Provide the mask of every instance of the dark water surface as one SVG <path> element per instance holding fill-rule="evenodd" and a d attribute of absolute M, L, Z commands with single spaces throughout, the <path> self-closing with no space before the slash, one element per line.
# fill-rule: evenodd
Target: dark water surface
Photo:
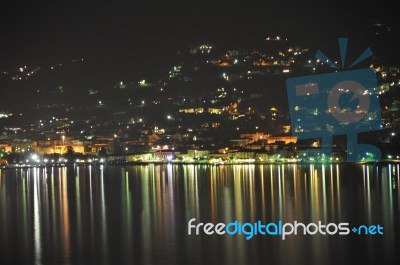
<path fill-rule="evenodd" d="M 400 260 L 399 203 L 399 164 L 372 165 L 336 164 L 332 165 L 222 165 L 218 166 L 194 165 L 98 166 L 83 166 L 67 168 L 56 168 L 8 169 L 0 170 L 0 264 L 217 264 L 398 264 Z M 199 235 L 188 235 L 188 220 L 196 218 L 195 224 L 200 222 L 223 223 L 238 222 L 287 223 L 299 222 L 306 223 L 349 223 L 349 229 L 363 225 L 379 225 L 383 227 L 383 234 L 358 235 L 352 232 L 347 235 L 304 235 L 300 233 L 286 236 L 284 241 L 280 235 L 254 235 L 250 240 L 246 240 L 246 235 L 207 235 L 203 232 Z"/>

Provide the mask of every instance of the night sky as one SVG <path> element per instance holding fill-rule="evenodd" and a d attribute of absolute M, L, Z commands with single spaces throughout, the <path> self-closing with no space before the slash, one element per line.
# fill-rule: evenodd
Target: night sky
<path fill-rule="evenodd" d="M 38 1 L 26 3 L 20 2 L 3 5 L 0 10 L 1 41 L 0 46 L 0 69 L 7 69 L 26 64 L 49 64 L 76 58 L 87 58 L 109 67 L 111 72 L 117 65 L 127 67 L 135 71 L 148 71 L 168 64 L 178 50 L 187 50 L 189 46 L 207 42 L 226 48 L 244 47 L 249 48 L 261 46 L 266 35 L 280 34 L 285 36 L 295 43 L 315 49 L 320 48 L 337 54 L 337 37 L 349 37 L 349 44 L 356 52 L 356 56 L 367 47 L 371 47 L 375 54 L 393 63 L 400 62 L 398 49 L 400 43 L 395 37 L 399 31 L 395 18 L 391 13 L 394 8 L 387 3 L 375 2 L 376 6 L 361 6 L 353 5 L 349 2 L 325 1 L 322 6 L 321 1 L 291 1 L 270 1 L 237 3 L 231 2 L 216 3 L 201 1 L 185 1 L 179 2 L 165 1 L 161 4 L 156 1 L 147 1 L 146 5 L 138 1 L 123 4 L 76 3 L 65 2 L 45 3 Z M 382 26 L 374 26 L 378 21 Z"/>

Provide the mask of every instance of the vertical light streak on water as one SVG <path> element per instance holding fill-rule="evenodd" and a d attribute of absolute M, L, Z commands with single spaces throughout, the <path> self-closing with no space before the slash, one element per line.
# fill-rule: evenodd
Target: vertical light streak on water
<path fill-rule="evenodd" d="M 168 196 L 167 200 L 168 204 L 166 205 L 168 208 L 165 219 L 170 222 L 165 226 L 164 234 L 167 235 L 166 242 L 169 242 L 164 244 L 165 248 L 168 248 L 169 253 L 174 253 L 174 255 L 179 252 L 174 249 L 173 246 L 176 245 L 176 239 L 177 229 L 181 229 L 181 227 L 176 228 L 175 219 L 175 190 L 174 183 L 175 185 L 173 166 L 172 164 L 167 164 L 167 180 L 168 178 L 167 187 L 167 191 L 166 196 Z"/>
<path fill-rule="evenodd" d="M 196 213 L 196 216 L 200 216 L 200 209 L 199 202 L 200 204 L 199 195 L 199 182 L 198 177 L 197 170 L 194 170 L 194 197 Z"/>
<path fill-rule="evenodd" d="M 372 216 L 371 199 L 371 191 L 370 186 L 371 188 L 370 179 L 370 168 L 368 165 L 366 168 L 366 190 L 365 190 L 367 198 L 366 199 L 366 207 L 367 217 L 368 223 L 372 223 Z"/>
<path fill-rule="evenodd" d="M 297 204 L 298 191 L 297 180 L 297 173 L 296 175 L 297 170 L 297 166 L 296 164 L 292 164 L 293 170 L 293 192 L 294 202 L 294 206 L 296 209 L 298 205 Z"/>
<path fill-rule="evenodd" d="M 236 181 L 235 186 L 235 207 L 237 207 L 237 211 L 235 211 L 236 219 L 241 222 L 245 222 L 249 221 L 247 206 L 245 203 L 249 197 L 246 197 L 246 184 L 248 179 L 249 169 L 248 165 L 239 165 L 237 170 L 235 170 L 235 177 Z M 239 263 L 243 263 L 242 258 L 248 255 L 248 248 L 245 248 L 246 240 L 239 240 L 235 242 L 236 244 L 235 248 L 237 249 L 237 255 L 235 259 Z"/>
<path fill-rule="evenodd" d="M 218 209 L 217 205 L 216 204 L 217 194 L 216 194 L 218 189 L 216 181 L 216 168 L 215 166 L 211 166 L 210 173 L 210 185 L 210 197 L 211 203 L 210 201 L 211 211 L 211 221 L 215 223 L 216 221 L 216 216 Z"/>
<path fill-rule="evenodd" d="M 397 199 L 398 199 L 397 203 L 398 209 L 397 216 L 400 216 L 400 187 L 399 188 L 400 182 L 400 166 L 398 163 L 397 166 L 397 171 L 396 169 L 397 174 L 397 178 L 396 187 L 395 185 L 397 192 Z"/>
<path fill-rule="evenodd" d="M 56 204 L 55 195 L 55 188 L 54 171 L 54 167 L 52 167 L 51 170 L 50 183 L 51 181 L 51 216 L 52 240 L 51 240 L 56 246 L 59 244 L 57 244 L 59 240 L 57 240 L 57 227 L 58 229 L 57 222 L 57 215 L 58 217 L 57 210 L 58 208 Z"/>
<path fill-rule="evenodd" d="M 296 185 L 295 181 L 296 181 L 294 174 L 294 164 L 288 164 L 283 167 L 285 174 L 285 176 L 283 180 L 285 186 L 284 190 L 285 210 L 287 220 L 291 220 L 299 218 L 301 219 L 301 218 L 297 213 L 297 212 L 301 212 L 301 205 L 297 205 L 296 196 Z"/>
<path fill-rule="evenodd" d="M 39 170 L 39 175 L 41 176 L 42 190 L 41 196 L 42 200 L 42 226 L 44 231 L 43 232 L 43 240 L 41 241 L 48 242 L 49 242 L 50 238 L 50 216 L 49 189 L 49 180 L 46 169 L 42 168 L 37 170 Z"/>
<path fill-rule="evenodd" d="M 282 167 L 278 166 L 278 199 L 279 215 L 279 219 L 282 220 L 284 219 L 283 212 L 283 208 L 282 189 L 281 172 L 281 168 Z"/>
<path fill-rule="evenodd" d="M 234 175 L 232 175 L 232 168 L 229 166 L 223 165 L 218 166 L 219 172 L 219 178 L 227 182 L 221 184 L 222 194 L 220 198 L 221 208 L 220 216 L 224 217 L 219 220 L 226 223 L 234 221 L 237 217 L 234 212 L 235 206 L 235 201 L 233 200 L 234 192 L 234 188 L 230 185 L 233 181 Z M 224 254 L 224 258 L 228 264 L 233 264 L 238 261 L 235 259 L 235 253 L 227 252 Z M 228 249 L 235 248 L 236 244 L 235 240 L 231 240 L 227 236 L 224 243 Z M 218 202 L 217 203 L 218 206 Z"/>
<path fill-rule="evenodd" d="M 101 235 L 102 249 L 102 253 L 103 261 L 107 261 L 108 255 L 107 225 L 106 206 L 105 202 L 106 198 L 105 199 L 104 180 L 104 166 L 100 164 L 100 196 L 101 208 L 100 206 L 101 212 L 101 231 L 102 229 Z"/>
<path fill-rule="evenodd" d="M 262 220 L 266 220 L 266 204 L 265 202 L 267 198 L 266 199 L 265 188 L 265 179 L 264 172 L 263 168 L 265 168 L 261 165 L 259 166 L 259 170 L 261 177 L 261 193 L 262 213 Z"/>
<path fill-rule="evenodd" d="M 77 244 L 80 256 L 82 253 L 82 233 L 83 235 L 82 226 L 82 216 L 81 207 L 82 203 L 80 199 L 80 189 L 81 191 L 80 182 L 80 167 L 76 167 L 75 186 L 75 194 L 76 220 L 77 226 L 76 224 L 77 234 L 77 238 L 75 243 Z M 92 170 L 91 165 L 89 165 L 89 172 L 93 171 Z"/>
<path fill-rule="evenodd" d="M 67 182 L 67 176 L 68 176 L 66 168 L 62 168 L 62 184 L 60 185 L 61 189 L 61 194 L 62 224 L 62 235 L 63 253 L 63 257 L 70 257 L 70 234 L 69 213 L 68 191 Z M 72 170 L 72 168 L 71 168 L 67 170 Z"/>
<path fill-rule="evenodd" d="M 332 218 L 334 218 L 335 221 L 336 219 L 336 213 L 335 208 L 336 206 L 334 192 L 334 181 L 333 174 L 334 176 L 333 169 L 333 164 L 331 164 L 330 167 L 330 203 L 331 201 L 330 206 Z"/>
<path fill-rule="evenodd" d="M 320 180 L 318 168 L 317 167 L 314 171 L 314 177 L 315 189 L 316 207 L 316 213 L 318 217 L 321 216 L 322 205 L 321 204 L 321 196 L 320 192 L 322 188 L 320 182 Z"/>
<path fill-rule="evenodd" d="M 56 227 L 55 234 L 58 238 L 55 238 L 55 242 L 60 242 L 60 246 L 64 244 L 64 241 L 62 237 L 62 233 L 57 229 L 60 229 L 64 227 L 62 223 L 63 219 L 62 220 L 63 214 L 63 206 L 62 204 L 63 194 L 62 190 L 63 186 L 63 176 L 66 175 L 65 172 L 65 168 L 58 168 L 57 176 L 58 178 L 56 182 L 58 183 L 56 184 L 58 189 L 55 193 L 55 213 L 57 220 L 55 227 Z"/>
<path fill-rule="evenodd" d="M 341 202 L 340 181 L 340 175 L 339 166 L 340 165 L 336 164 L 336 193 L 337 201 L 338 209 L 337 207 L 338 216 L 338 220 L 341 220 L 341 210 L 342 212 Z"/>
<path fill-rule="evenodd" d="M 392 215 L 393 205 L 393 185 L 393 179 L 395 176 L 395 167 L 390 164 L 389 166 L 391 170 L 389 178 L 389 183 L 388 188 L 389 194 L 388 199 L 389 197 L 389 207 L 390 211 L 387 213 L 391 213 L 389 214 Z"/>
<path fill-rule="evenodd" d="M 317 169 L 314 165 L 311 165 L 310 171 L 311 175 L 311 202 L 312 200 L 311 207 L 311 220 L 312 222 L 316 222 L 320 221 L 321 217 L 321 207 L 325 207 L 321 204 L 321 200 L 320 189 L 324 189 L 323 185 L 321 188 L 321 185 L 319 181 L 318 167 L 317 165 Z M 312 245 L 311 250 L 313 254 L 312 256 L 313 258 L 313 264 L 317 264 L 318 262 L 318 258 L 317 260 L 318 254 L 322 252 L 321 248 L 323 248 L 324 241 L 319 237 L 315 237 L 312 241 Z M 324 170 L 323 168 L 322 171 Z"/>
<path fill-rule="evenodd" d="M 124 240 L 122 246 L 124 250 L 124 263 L 127 264 L 132 263 L 132 258 L 131 254 L 134 246 L 133 238 L 134 239 L 132 224 L 132 201 L 130 189 L 129 178 L 129 172 L 124 169 L 126 168 L 121 168 L 121 176 L 122 180 L 121 191 L 121 200 L 123 203 L 124 207 L 122 210 L 122 218 L 123 236 Z"/>
<path fill-rule="evenodd" d="M 92 253 L 94 251 L 95 239 L 95 234 L 94 213 L 94 209 L 93 190 L 93 182 L 92 171 L 89 171 L 89 220 L 90 234 L 93 235 L 89 238 L 91 238 L 90 247 L 91 245 L 91 249 Z"/>
<path fill-rule="evenodd" d="M 325 169 L 326 171 L 325 165 L 322 165 L 322 194 L 323 198 L 322 198 L 323 216 L 323 220 L 324 222 L 328 221 L 327 210 L 328 206 L 327 208 L 326 190 L 326 180 Z"/>
<path fill-rule="evenodd" d="M 291 164 L 284 167 L 288 171 L 286 175 L 288 177 L 290 177 L 290 181 L 283 179 L 286 186 L 289 186 L 283 191 L 287 194 L 284 197 L 285 201 L 284 206 L 286 209 L 286 215 L 285 220 L 281 220 L 284 222 L 292 222 L 298 219 L 300 222 L 304 221 L 304 208 L 303 201 L 301 196 L 303 195 L 301 178 L 303 179 L 302 175 L 298 176 L 301 172 L 296 164 Z M 294 236 L 285 242 L 285 246 L 280 248 L 279 255 L 284 258 L 278 263 L 285 264 L 295 264 L 298 262 L 298 258 L 301 254 L 303 252 L 302 248 L 303 246 L 296 243 Z M 299 228 L 299 233 L 303 233 L 302 232 Z M 290 252 L 290 256 L 286 254 Z M 291 189 L 293 186 L 293 190 Z"/>
<path fill-rule="evenodd" d="M 389 229 L 392 231 L 396 231 L 396 222 L 398 222 L 399 221 L 395 221 L 398 217 L 397 213 L 396 213 L 400 207 L 399 206 L 398 202 L 395 201 L 396 197 L 399 199 L 398 193 L 396 195 L 396 190 L 398 192 L 399 169 L 399 164 L 392 166 L 392 175 L 390 176 L 389 193 L 390 205 L 390 209 L 387 214 L 388 214 L 387 218 L 385 223 L 389 223 Z M 395 234 L 394 232 L 389 234 L 390 236 L 386 238 L 385 237 L 387 246 L 388 245 L 395 240 Z M 387 252 L 387 256 L 398 252 L 398 249 L 394 248 L 392 250 L 388 250 Z"/>
<path fill-rule="evenodd" d="M 222 213 L 224 218 L 222 219 L 226 222 L 230 222 L 235 219 L 234 212 L 234 206 L 232 200 L 233 193 L 231 188 L 229 188 L 233 176 L 229 175 L 231 176 L 223 176 L 227 178 L 227 185 L 223 187 L 222 194 L 222 205 L 223 209 L 224 209 Z M 222 166 L 221 165 L 219 175 L 223 175 L 228 172 L 230 173 L 229 166 Z"/>
<path fill-rule="evenodd" d="M 183 182 L 184 190 L 183 188 L 185 207 L 185 211 L 186 215 L 185 216 L 186 220 L 189 220 L 194 217 L 190 211 L 190 209 L 193 209 L 193 206 L 190 204 L 192 203 L 190 199 L 190 182 L 188 181 L 190 176 L 189 175 L 187 171 L 187 167 L 183 167 L 183 171 L 182 169 L 183 175 Z"/>
<path fill-rule="evenodd" d="M 154 166 L 150 165 L 148 166 L 140 166 L 140 173 L 141 171 L 140 177 L 142 185 L 143 196 L 142 203 L 142 211 L 141 222 L 142 232 L 141 239 L 142 237 L 143 254 L 143 258 L 144 264 L 151 264 L 151 252 L 152 244 L 151 240 L 152 236 L 152 227 L 151 204 L 152 199 L 151 180 L 154 173 Z M 150 172 L 150 168 L 152 169 Z"/>
<path fill-rule="evenodd" d="M 41 206 L 40 197 L 40 189 L 39 176 L 38 176 L 36 168 L 32 170 L 34 173 L 33 178 L 34 189 L 33 194 L 34 192 L 33 205 L 34 209 L 33 210 L 34 232 L 34 263 L 37 264 L 42 264 L 42 254 L 41 225 L 41 221 L 40 204 Z"/>
<path fill-rule="evenodd" d="M 303 191 L 304 189 L 304 200 L 305 202 L 309 202 L 309 190 L 307 184 L 308 177 L 307 176 L 307 171 L 308 170 L 304 169 L 304 174 L 303 178 L 304 184 Z M 309 206 L 307 203 L 306 205 L 307 209 Z M 312 165 L 308 166 L 311 167 L 311 166 Z"/>
<path fill-rule="evenodd" d="M 186 211 L 187 214 L 185 219 L 190 220 L 191 218 L 195 218 L 199 219 L 200 218 L 200 214 L 198 196 L 197 174 L 195 174 L 195 170 L 194 165 L 188 165 L 183 167 L 184 184 L 184 188 Z"/>
<path fill-rule="evenodd" d="M 282 192 L 281 175 L 281 169 L 278 165 L 277 167 L 278 171 L 278 205 L 279 211 L 278 215 L 280 220 L 284 219 L 283 218 L 282 200 Z"/>
<path fill-rule="evenodd" d="M 8 182 L 6 177 L 5 179 L 5 174 L 3 175 L 4 170 L 0 170 L 0 217 L 1 222 L 6 221 L 5 217 L 9 216 L 8 211 L 7 203 L 6 202 L 7 194 L 7 190 Z M 9 231 L 9 230 L 6 225 L 0 225 L 1 230 L 0 231 L 0 239 L 8 239 Z"/>
<path fill-rule="evenodd" d="M 314 217 L 314 205 L 315 201 L 314 194 L 314 166 L 315 165 L 311 164 L 309 166 L 309 184 L 310 186 L 308 190 L 306 186 L 306 192 L 307 196 L 309 195 L 308 205 L 310 208 L 310 210 L 312 221 Z"/>
<path fill-rule="evenodd" d="M 244 220 L 243 219 L 243 195 L 241 179 L 241 170 L 243 167 L 242 165 L 238 165 L 238 166 L 234 168 L 234 185 L 235 211 L 235 215 L 238 221 L 246 221 Z"/>
<path fill-rule="evenodd" d="M 270 174 L 269 179 L 270 177 L 270 181 L 271 203 L 271 217 L 272 217 L 274 221 L 276 217 L 275 215 L 276 211 L 275 202 L 275 195 L 274 191 L 275 191 L 274 183 L 273 170 L 273 166 L 271 165 L 269 165 L 270 170 Z"/>
<path fill-rule="evenodd" d="M 256 205 L 255 195 L 254 172 L 254 165 L 249 165 L 248 167 L 248 171 L 249 177 L 248 175 L 249 184 L 249 188 L 248 193 L 249 191 L 250 207 L 250 219 L 251 221 L 255 221 L 256 219 L 256 210 L 257 212 Z"/>
<path fill-rule="evenodd" d="M 362 165 L 363 177 L 363 196 L 364 208 L 364 212 L 366 216 L 367 220 L 368 218 L 368 207 L 367 203 L 368 199 L 367 192 L 368 187 L 367 173 L 367 167 L 366 165 Z"/>
<path fill-rule="evenodd" d="M 30 201 L 27 195 L 27 192 L 30 187 L 28 187 L 26 174 L 30 174 L 30 171 L 22 171 L 21 181 L 22 201 L 22 216 L 21 220 L 22 224 L 22 234 L 24 245 L 24 250 L 23 248 L 24 255 L 28 254 L 31 246 L 29 244 L 30 230 L 30 226 L 31 216 L 29 216 L 30 209 L 30 205 L 29 203 Z M 20 192 L 19 190 L 18 193 Z"/>
<path fill-rule="evenodd" d="M 243 201 L 238 201 L 238 198 L 241 198 L 238 193 L 242 193 L 240 179 L 240 170 L 243 166 L 239 165 L 234 167 L 228 166 L 223 166 L 224 171 L 221 171 L 221 174 L 227 173 L 227 179 L 228 183 L 232 183 L 232 188 L 230 188 L 230 184 L 228 187 L 224 187 L 223 196 L 224 217 L 226 223 L 231 222 L 237 220 L 240 222 L 243 218 L 241 209 Z M 231 264 L 238 262 L 237 257 L 243 254 L 242 243 L 235 240 L 228 240 L 231 238 L 227 238 L 226 242 L 227 246 L 231 249 L 237 249 L 238 251 L 229 255 L 224 255 L 230 265 Z"/>
<path fill-rule="evenodd" d="M 165 165 L 159 165 L 154 167 L 153 172 L 151 179 L 151 193 L 153 198 L 152 202 L 151 213 L 152 219 L 157 221 L 153 223 L 153 229 L 157 229 L 162 228 L 167 220 L 165 220 L 166 215 L 165 214 L 167 207 L 165 198 L 167 191 L 165 185 L 166 178 L 165 171 Z M 161 231 L 166 231 L 164 230 L 158 230 Z"/>
<path fill-rule="evenodd" d="M 281 189 L 282 195 L 282 206 L 283 204 L 282 211 L 284 212 L 285 205 L 287 205 L 286 198 L 286 192 L 285 175 L 285 168 L 286 166 L 282 164 L 281 166 L 280 164 L 281 174 L 281 183 L 282 191 Z"/>
<path fill-rule="evenodd" d="M 363 192 L 364 198 L 363 198 L 365 202 L 367 200 L 366 196 L 367 192 L 366 191 L 367 189 L 366 184 L 367 186 L 366 181 L 367 183 L 366 176 L 366 165 L 362 165 L 363 179 Z"/>
<path fill-rule="evenodd" d="M 191 199 L 194 205 L 195 212 L 195 216 L 198 216 L 198 218 L 201 218 L 200 208 L 199 203 L 200 203 L 199 198 L 199 188 L 198 184 L 199 180 L 198 179 L 196 167 L 195 165 L 191 165 L 191 176 L 193 176 L 189 179 L 191 182 L 191 186 L 190 184 L 191 190 Z"/>
<path fill-rule="evenodd" d="M 195 216 L 198 216 L 198 218 L 201 218 L 201 216 L 199 204 L 199 199 L 198 182 L 196 166 L 195 165 L 191 165 L 190 170 L 190 175 L 191 177 L 189 178 L 190 184 L 190 194 L 192 203 L 195 210 L 194 212 Z"/>
<path fill-rule="evenodd" d="M 317 221 L 320 219 L 321 213 L 320 191 L 320 187 L 321 189 L 319 182 L 318 171 L 313 164 L 312 184 L 312 209 L 313 209 L 312 220 Z"/>
<path fill-rule="evenodd" d="M 130 235 L 132 230 L 132 222 L 131 224 L 132 216 L 132 205 L 131 200 L 132 200 L 131 196 L 129 180 L 129 172 L 124 170 L 126 169 L 124 167 L 122 171 L 124 173 L 125 173 L 123 184 L 122 186 L 124 190 L 123 191 L 121 194 L 126 197 L 125 198 L 126 211 L 127 231 L 128 235 Z"/>
<path fill-rule="evenodd" d="M 394 183 L 393 181 L 395 177 L 396 170 L 394 166 L 395 165 L 390 165 L 390 168 L 392 168 L 392 171 L 389 178 L 389 183 L 388 187 L 389 195 L 388 197 L 389 201 L 389 208 L 387 212 L 386 212 L 388 215 L 386 220 L 393 220 L 393 193 Z M 390 227 L 393 228 L 393 226 Z M 392 230 L 393 232 L 393 229 Z"/>
<path fill-rule="evenodd" d="M 392 180 L 395 176 L 395 168 L 393 164 L 388 164 L 386 170 L 383 170 L 381 186 L 382 192 L 381 194 L 382 198 L 382 210 L 381 214 L 383 215 L 383 223 L 385 240 L 388 246 L 388 242 L 392 242 L 394 240 L 393 235 L 395 235 L 395 229 L 394 225 L 395 219 L 393 215 L 393 180 Z M 386 250 L 387 256 L 399 250 L 397 249 L 391 249 L 387 248 Z"/>

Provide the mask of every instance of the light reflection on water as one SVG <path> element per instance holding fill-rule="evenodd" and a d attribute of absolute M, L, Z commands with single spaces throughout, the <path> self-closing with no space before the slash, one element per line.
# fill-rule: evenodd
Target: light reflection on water
<path fill-rule="evenodd" d="M 355 257 L 364 264 L 388 263 L 398 261 L 399 237 L 399 164 L 375 165 L 336 164 L 331 165 L 249 165 L 219 166 L 197 165 L 154 165 L 117 167 L 91 166 L 67 168 L 0 169 L 0 264 L 331 264 L 345 264 Z M 256 236 L 247 241 L 244 235 L 227 236 L 187 235 L 187 221 L 195 217 L 198 222 L 228 223 L 236 220 L 240 222 L 257 222 L 311 222 L 334 223 L 347 222 L 351 225 L 372 225 L 381 224 L 384 228 L 384 235 L 342 236 L 303 235 L 289 236 L 284 241 L 278 236 Z"/>

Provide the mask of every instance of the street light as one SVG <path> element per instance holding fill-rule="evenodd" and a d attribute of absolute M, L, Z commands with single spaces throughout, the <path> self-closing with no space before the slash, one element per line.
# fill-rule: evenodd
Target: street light
<path fill-rule="evenodd" d="M 64 147 L 65 144 L 65 135 L 62 135 L 62 141 Z"/>

